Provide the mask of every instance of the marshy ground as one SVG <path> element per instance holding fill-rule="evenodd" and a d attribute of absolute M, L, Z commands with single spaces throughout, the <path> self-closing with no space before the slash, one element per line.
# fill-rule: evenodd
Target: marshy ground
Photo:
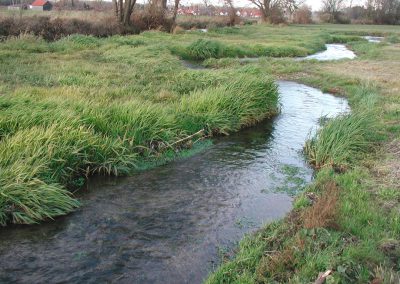
<path fill-rule="evenodd" d="M 172 159 L 178 151 L 188 148 L 200 138 L 239 131 L 277 113 L 278 97 L 274 79 L 288 79 L 319 87 L 324 91 L 348 97 L 353 113 L 323 123 L 321 130 L 306 143 L 305 150 L 311 163 L 317 170 L 315 181 L 298 196 L 293 212 L 285 219 L 271 224 L 243 240 L 233 258 L 228 260 L 207 280 L 211 283 L 247 283 L 262 282 L 303 283 L 315 280 L 320 272 L 333 271 L 329 278 L 334 283 L 363 283 L 374 280 L 378 283 L 397 283 L 400 266 L 399 172 L 400 88 L 398 77 L 400 66 L 399 32 L 396 27 L 340 25 L 275 27 L 262 25 L 169 35 L 158 32 L 147 32 L 137 36 L 98 38 L 74 35 L 52 43 L 27 35 L 0 43 L 0 221 L 3 225 L 13 223 L 35 223 L 73 211 L 80 203 L 70 192 L 83 184 L 85 176 L 96 174 L 116 175 L 129 174 L 151 161 Z M 296 61 L 289 57 L 301 57 L 323 50 L 326 43 L 346 43 L 357 55 L 357 59 L 334 62 Z M 190 70 L 183 66 L 181 59 L 196 61 L 210 69 Z M 382 43 L 370 43 L 361 37 L 368 35 L 386 36 Z M 242 62 L 236 57 L 263 57 L 253 62 Z"/>

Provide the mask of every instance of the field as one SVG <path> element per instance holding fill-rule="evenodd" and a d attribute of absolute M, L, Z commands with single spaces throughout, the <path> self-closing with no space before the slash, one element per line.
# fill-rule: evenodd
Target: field
<path fill-rule="evenodd" d="M 314 281 L 320 272 L 332 269 L 331 283 L 365 283 L 374 279 L 396 281 L 400 267 L 399 170 L 400 101 L 399 96 L 400 49 L 398 28 L 385 26 L 323 25 L 301 26 L 255 26 L 210 29 L 208 33 L 194 31 L 169 34 L 158 32 L 146 32 L 139 35 L 102 38 L 74 35 L 52 42 L 28 35 L 8 39 L 0 44 L 0 224 L 5 225 L 11 223 L 31 224 L 71 212 L 80 204 L 71 192 L 81 186 L 90 174 L 125 175 L 145 167 L 153 161 L 165 161 L 198 144 L 199 140 L 215 135 L 227 135 L 277 114 L 278 95 L 274 79 L 284 78 L 319 87 L 325 91 L 348 97 L 353 110 L 352 114 L 326 122 L 321 131 L 306 143 L 305 150 L 311 163 L 318 170 L 315 182 L 297 198 L 294 211 L 286 219 L 269 225 L 242 241 L 234 259 L 229 259 L 208 279 L 208 283 L 250 283 L 259 282 L 304 283 Z M 357 60 L 336 62 L 296 61 L 292 58 L 314 53 L 325 48 L 324 43 L 345 42 L 358 54 Z M 359 35 L 386 35 L 386 42 L 372 45 Z M 196 61 L 209 69 L 193 70 L 186 68 L 181 59 Z M 242 63 L 237 57 L 262 57 L 258 62 Z"/>

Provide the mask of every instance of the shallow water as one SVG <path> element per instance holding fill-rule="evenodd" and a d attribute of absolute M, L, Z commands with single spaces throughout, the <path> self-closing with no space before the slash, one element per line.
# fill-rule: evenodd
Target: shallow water
<path fill-rule="evenodd" d="M 260 227 L 262 223 L 283 217 L 291 208 L 292 197 L 286 191 L 309 182 L 313 172 L 305 163 L 300 152 L 310 130 L 316 127 L 321 116 L 334 116 L 349 109 L 346 100 L 323 93 L 316 89 L 292 82 L 280 81 L 279 86 L 281 97 L 282 112 L 274 119 L 232 135 L 214 140 L 214 145 L 197 155 L 126 178 L 93 178 L 80 196 L 84 206 L 72 214 L 45 224 L 34 226 L 14 226 L 0 230 L 0 282 L 41 283 L 67 282 L 72 283 L 97 283 L 107 282 L 130 283 L 200 283 L 218 262 L 219 254 L 230 248 L 248 232 Z M 294 185 L 289 181 L 297 180 Z"/>
<path fill-rule="evenodd" d="M 348 49 L 345 45 L 341 44 L 326 44 L 326 50 L 304 57 L 299 57 L 295 59 L 298 60 L 305 60 L 314 59 L 320 61 L 336 60 L 345 59 L 354 59 L 356 56 L 354 52 Z M 260 57 L 246 57 L 242 58 L 238 58 L 239 62 L 249 63 L 251 62 L 255 62 L 259 61 Z"/>
<path fill-rule="evenodd" d="M 368 42 L 374 43 L 378 43 L 383 42 L 381 41 L 385 38 L 384 37 L 370 36 L 364 36 L 363 38 L 367 40 L 368 40 Z"/>
<path fill-rule="evenodd" d="M 185 60 L 181 60 L 182 65 L 187 68 L 195 70 L 202 70 L 206 69 L 206 68 L 198 63 L 197 63 L 193 61 Z"/>
<path fill-rule="evenodd" d="M 318 53 L 301 58 L 306 60 L 313 59 L 320 61 L 336 60 L 345 59 L 354 59 L 356 56 L 354 52 L 348 49 L 345 45 L 341 44 L 326 44 L 326 48 L 328 48 L 324 51 L 318 52 Z"/>

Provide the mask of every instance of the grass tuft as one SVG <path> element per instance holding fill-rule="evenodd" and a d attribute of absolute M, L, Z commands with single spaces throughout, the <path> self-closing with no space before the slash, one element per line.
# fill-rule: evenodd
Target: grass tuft
<path fill-rule="evenodd" d="M 310 163 L 318 169 L 326 166 L 330 166 L 339 169 L 345 169 L 353 162 L 358 159 L 363 155 L 369 152 L 372 140 L 374 135 L 370 132 L 377 132 L 377 121 L 367 112 L 362 112 L 353 114 L 343 115 L 326 122 L 320 130 L 318 130 L 315 136 L 308 140 L 304 148 L 306 154 Z"/>

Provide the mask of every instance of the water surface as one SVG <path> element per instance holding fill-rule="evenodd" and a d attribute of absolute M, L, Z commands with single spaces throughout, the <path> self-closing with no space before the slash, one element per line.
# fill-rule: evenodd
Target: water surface
<path fill-rule="evenodd" d="M 294 60 L 307 60 L 314 59 L 320 61 L 336 60 L 347 59 L 354 59 L 356 56 L 354 52 L 348 49 L 345 45 L 341 44 L 326 44 L 326 50 L 304 57 L 299 57 Z M 246 57 L 242 58 L 238 58 L 239 62 L 244 62 L 246 63 L 255 62 L 259 61 L 260 57 Z"/>
<path fill-rule="evenodd" d="M 314 59 L 320 61 L 336 60 L 345 59 L 354 59 L 356 56 L 354 52 L 348 49 L 345 45 L 341 44 L 326 44 L 326 50 L 307 56 L 301 59 L 303 59 L 307 60 Z"/>
<path fill-rule="evenodd" d="M 282 112 L 274 119 L 232 135 L 214 140 L 214 145 L 200 154 L 126 178 L 93 178 L 80 196 L 83 206 L 74 213 L 46 224 L 31 226 L 12 226 L 0 230 L 0 283 L 102 283 L 107 282 L 130 283 L 200 283 L 215 267 L 221 254 L 233 247 L 245 234 L 259 227 L 264 223 L 283 217 L 291 208 L 292 197 L 287 191 L 293 186 L 287 177 L 296 177 L 296 187 L 311 180 L 312 171 L 303 160 L 301 150 L 310 130 L 316 127 L 321 116 L 334 116 L 349 109 L 346 100 L 323 93 L 316 89 L 292 82 L 280 81 L 279 88 L 281 98 Z"/>
<path fill-rule="evenodd" d="M 385 37 L 371 36 L 364 36 L 363 38 L 367 40 L 369 41 L 367 42 L 376 43 L 380 43 L 384 38 Z"/>

